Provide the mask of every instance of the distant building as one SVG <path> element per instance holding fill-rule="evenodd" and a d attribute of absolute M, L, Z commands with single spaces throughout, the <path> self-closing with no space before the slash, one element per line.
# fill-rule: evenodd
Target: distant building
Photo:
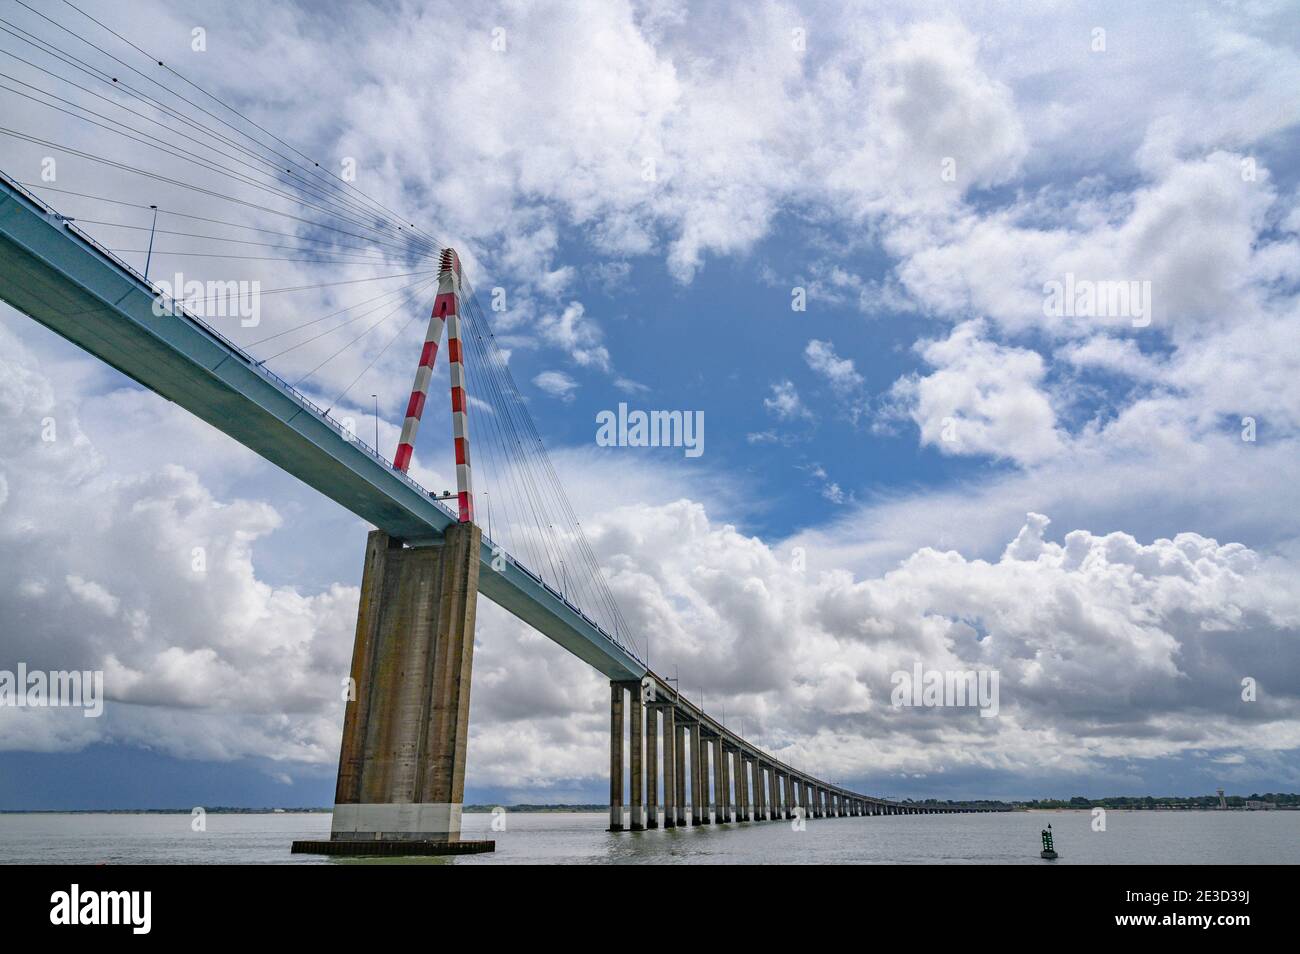
<path fill-rule="evenodd" d="M 1276 807 L 1275 803 L 1259 800 L 1246 800 L 1246 809 L 1249 811 L 1265 811 L 1274 810 Z"/>
<path fill-rule="evenodd" d="M 1217 791 L 1219 801 L 1218 805 L 1218 809 L 1225 810 L 1228 808 L 1225 797 L 1224 789 L 1220 788 Z"/>

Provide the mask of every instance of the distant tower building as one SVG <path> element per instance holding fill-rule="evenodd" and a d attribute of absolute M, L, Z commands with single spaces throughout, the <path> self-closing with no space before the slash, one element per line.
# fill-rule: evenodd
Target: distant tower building
<path fill-rule="evenodd" d="M 1224 791 L 1221 787 L 1217 791 L 1219 801 L 1218 808 L 1221 810 L 1226 810 L 1228 806 L 1227 807 Z"/>

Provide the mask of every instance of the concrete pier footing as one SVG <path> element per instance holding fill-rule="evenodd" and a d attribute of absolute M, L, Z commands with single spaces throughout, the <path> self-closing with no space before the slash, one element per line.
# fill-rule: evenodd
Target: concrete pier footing
<path fill-rule="evenodd" d="M 437 854 L 492 850 L 493 842 L 462 842 L 460 838 L 481 535 L 477 527 L 469 523 L 449 527 L 442 546 L 408 548 L 379 530 L 368 534 L 352 663 L 349 699 L 346 706 L 330 842 L 296 842 L 293 851 L 335 854 Z"/>

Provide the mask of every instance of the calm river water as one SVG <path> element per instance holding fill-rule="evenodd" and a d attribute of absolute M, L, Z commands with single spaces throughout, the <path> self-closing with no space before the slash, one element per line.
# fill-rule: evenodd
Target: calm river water
<path fill-rule="evenodd" d="M 364 864 L 425 863 L 492 864 L 750 863 L 1117 864 L 1300 863 L 1300 812 L 1107 812 L 1105 832 L 1093 831 L 1090 812 L 1060 812 L 880 817 L 810 820 L 803 832 L 784 821 L 617 834 L 604 832 L 608 816 L 598 813 L 506 814 L 504 831 L 492 831 L 492 815 L 466 814 L 463 837 L 496 839 L 496 853 L 451 859 L 341 860 L 289 854 L 290 843 L 297 838 L 328 838 L 329 814 L 207 815 L 207 832 L 193 832 L 189 815 L 127 814 L 64 814 L 0 815 L 0 863 L 202 863 Z M 1059 861 L 1039 861 L 1039 830 L 1052 823 Z"/>

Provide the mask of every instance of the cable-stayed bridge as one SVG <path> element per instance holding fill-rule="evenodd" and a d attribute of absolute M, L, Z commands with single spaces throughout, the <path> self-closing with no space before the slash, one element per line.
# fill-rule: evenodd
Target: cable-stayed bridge
<path fill-rule="evenodd" d="M 611 685 L 610 829 L 619 830 L 779 818 L 971 811 L 976 809 L 898 802 L 854 792 L 782 761 L 713 718 L 649 668 L 646 637 L 629 626 L 548 455 L 493 328 L 455 250 L 334 172 L 66 0 L 56 15 L 18 1 L 25 18 L 0 16 L 0 92 L 7 105 L 0 136 L 0 298 L 147 388 L 199 417 L 373 525 L 367 547 L 331 842 L 303 846 L 308 850 L 402 852 L 459 842 L 477 593 L 483 594 L 608 677 Z M 419 353 L 393 461 L 365 442 L 357 427 L 359 383 L 387 392 L 384 359 L 412 358 Z M 425 426 L 427 455 L 416 456 L 420 424 L 433 422 L 443 391 L 434 381 L 444 335 L 452 427 L 443 433 Z M 432 492 L 407 473 L 420 460 L 454 462 L 455 491 Z M 181 282 L 181 268 L 207 281 Z"/>

